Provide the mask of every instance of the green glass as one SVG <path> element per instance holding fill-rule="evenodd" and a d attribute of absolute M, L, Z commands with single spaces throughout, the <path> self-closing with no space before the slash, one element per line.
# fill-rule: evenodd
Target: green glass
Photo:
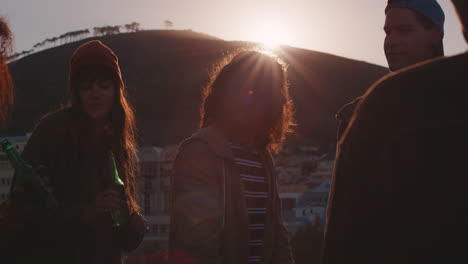
<path fill-rule="evenodd" d="M 43 202 L 47 208 L 52 209 L 59 207 L 59 204 L 53 195 L 48 190 L 48 186 L 45 185 L 45 183 L 32 167 L 23 160 L 18 153 L 15 148 L 7 139 L 3 139 L 0 143 L 3 150 L 6 154 L 10 162 L 15 170 L 15 176 L 18 183 L 24 186 L 26 190 L 31 191 L 32 197 L 39 200 Z"/>
<path fill-rule="evenodd" d="M 113 153 L 109 150 L 109 159 L 110 177 L 108 187 L 118 192 L 121 198 L 125 200 L 125 187 L 123 182 L 119 176 L 119 172 L 118 171 Z M 128 218 L 128 210 L 127 205 L 119 209 L 115 209 L 110 212 L 112 221 L 114 227 L 121 227 L 127 222 Z"/>

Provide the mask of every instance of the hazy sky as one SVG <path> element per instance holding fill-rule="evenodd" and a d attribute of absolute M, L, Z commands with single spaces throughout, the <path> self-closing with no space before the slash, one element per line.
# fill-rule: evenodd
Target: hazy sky
<path fill-rule="evenodd" d="M 383 31 L 385 0 L 225 0 L 72 0 L 0 0 L 0 15 L 7 17 L 15 36 L 15 47 L 17 51 L 28 50 L 36 43 L 48 38 L 58 36 L 66 32 L 99 26 L 112 25 L 122 25 L 135 21 L 139 22 L 144 29 L 164 29 L 163 21 L 167 19 L 173 22 L 173 29 L 191 29 L 228 40 L 246 40 L 261 41 L 266 39 L 297 47 L 320 51 L 387 66 L 383 51 Z M 448 56 L 466 51 L 466 46 L 450 0 L 439 0 L 446 14 L 445 35 L 445 49 Z"/>

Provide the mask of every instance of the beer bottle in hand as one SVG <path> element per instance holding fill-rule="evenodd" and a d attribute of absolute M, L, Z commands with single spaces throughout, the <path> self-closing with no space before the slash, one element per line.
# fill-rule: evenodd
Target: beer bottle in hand
<path fill-rule="evenodd" d="M 123 181 L 120 179 L 119 174 L 114 157 L 114 156 L 111 150 L 108 154 L 109 156 L 109 163 L 110 173 L 109 177 L 108 188 L 109 188 L 118 192 L 121 199 L 125 200 L 125 189 Z M 128 219 L 128 208 L 126 205 L 119 209 L 113 209 L 111 212 L 111 216 L 112 222 L 114 227 L 120 227 L 124 225 Z"/>
<path fill-rule="evenodd" d="M 7 139 L 3 139 L 0 143 L 3 150 L 6 154 L 10 162 L 15 170 L 15 176 L 18 184 L 24 185 L 25 189 L 30 191 L 33 198 L 37 199 L 41 202 L 45 204 L 46 208 L 51 209 L 57 208 L 60 205 L 50 191 L 44 180 L 39 176 L 33 168 L 22 159 L 14 147 Z"/>

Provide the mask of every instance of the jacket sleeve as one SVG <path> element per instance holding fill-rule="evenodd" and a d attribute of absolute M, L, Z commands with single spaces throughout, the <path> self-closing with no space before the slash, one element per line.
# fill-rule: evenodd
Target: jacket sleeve
<path fill-rule="evenodd" d="M 170 243 L 171 252 L 169 257 L 171 263 L 178 263 L 181 261 L 189 261 L 184 263 L 218 264 L 222 263 L 221 245 L 222 225 L 224 210 L 223 197 L 220 182 L 218 179 L 218 159 L 210 150 L 208 145 L 201 141 L 192 139 L 182 144 L 174 165 L 174 177 L 172 187 Z"/>
<path fill-rule="evenodd" d="M 35 128 L 22 153 L 22 158 L 29 164 L 36 169 L 41 177 L 46 176 L 52 189 L 52 193 L 56 193 L 59 187 L 54 184 L 57 177 L 62 177 L 65 175 L 60 175 L 56 169 L 57 164 L 64 161 L 56 159 L 63 153 L 59 153 L 61 149 L 59 145 L 64 141 L 60 139 L 67 138 L 67 129 L 63 119 L 50 119 L 46 118 Z M 67 233 L 62 231 L 69 230 L 70 225 L 78 228 L 82 225 L 81 218 L 84 208 L 83 204 L 76 202 L 70 202 L 64 203 L 56 196 L 59 203 L 63 203 L 61 207 L 52 211 L 46 213 L 42 210 L 34 212 L 42 214 L 45 228 L 50 234 L 59 235 Z M 11 197 L 14 202 L 19 201 L 18 206 L 25 207 L 30 206 L 34 203 L 26 193 L 20 191 L 23 189 L 17 184 L 15 178 L 12 185 Z"/>
<path fill-rule="evenodd" d="M 275 182 L 276 186 L 275 199 L 275 204 L 277 215 L 276 213 L 275 230 L 276 235 L 277 233 L 275 244 L 275 248 L 273 249 L 273 253 L 272 264 L 294 264 L 295 262 L 293 258 L 290 241 L 289 233 L 284 223 L 281 204 L 281 200 L 279 196 L 277 183 Z"/>

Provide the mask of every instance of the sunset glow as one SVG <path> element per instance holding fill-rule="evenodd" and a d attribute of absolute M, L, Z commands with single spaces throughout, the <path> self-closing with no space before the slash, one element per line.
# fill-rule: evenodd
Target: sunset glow
<path fill-rule="evenodd" d="M 253 25 L 251 33 L 251 39 L 256 42 L 264 44 L 266 48 L 271 48 L 269 49 L 277 48 L 279 45 L 291 43 L 291 40 L 285 25 L 278 23 L 274 21 L 262 21 L 257 24 Z"/>

